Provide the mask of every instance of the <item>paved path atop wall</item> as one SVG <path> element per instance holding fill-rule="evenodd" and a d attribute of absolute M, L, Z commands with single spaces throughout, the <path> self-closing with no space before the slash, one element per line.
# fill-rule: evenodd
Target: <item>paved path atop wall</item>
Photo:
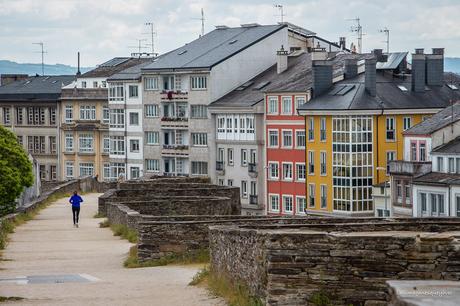
<path fill-rule="evenodd" d="M 180 306 L 191 305 L 203 306 L 224 304 L 220 301 L 209 296 L 204 289 L 187 285 L 198 270 L 196 267 L 169 266 L 152 268 L 130 269 L 123 268 L 122 263 L 126 257 L 131 244 L 112 235 L 111 230 L 98 228 L 98 223 L 103 219 L 93 219 L 97 209 L 97 197 L 101 194 L 86 194 L 81 213 L 80 228 L 74 228 L 71 219 L 71 209 L 66 199 L 59 200 L 44 210 L 33 220 L 17 228 L 15 233 L 10 236 L 11 240 L 3 254 L 4 261 L 0 261 L 0 296 L 15 296 L 27 298 L 26 300 L 10 303 L 20 305 L 174 305 Z"/>

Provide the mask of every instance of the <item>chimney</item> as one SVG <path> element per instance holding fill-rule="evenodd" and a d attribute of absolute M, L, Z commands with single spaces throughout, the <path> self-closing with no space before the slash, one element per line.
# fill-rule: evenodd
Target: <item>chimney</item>
<path fill-rule="evenodd" d="M 345 59 L 344 66 L 344 71 L 345 75 L 344 78 L 347 79 L 353 78 L 357 76 L 358 74 L 358 66 L 357 64 L 358 60 L 354 58 L 350 59 Z"/>
<path fill-rule="evenodd" d="M 280 50 L 277 51 L 277 73 L 279 74 L 287 70 L 288 66 L 288 52 L 284 50 L 284 46 L 282 45 Z"/>
<path fill-rule="evenodd" d="M 426 84 L 428 85 L 439 86 L 443 86 L 444 68 L 444 48 L 432 48 L 432 54 L 426 54 Z"/>
<path fill-rule="evenodd" d="M 378 63 L 379 62 L 386 62 L 388 58 L 388 56 L 387 54 L 383 54 L 383 49 L 374 49 L 372 52 L 374 55 Z"/>
<path fill-rule="evenodd" d="M 332 63 L 329 61 L 327 61 L 327 53 L 324 48 L 319 48 L 313 49 L 312 56 L 312 62 L 313 92 L 313 96 L 316 97 L 322 94 L 332 87 L 332 79 L 333 75 L 332 70 Z"/>
<path fill-rule="evenodd" d="M 425 92 L 426 68 L 426 57 L 424 53 L 424 49 L 415 49 L 415 52 L 412 56 L 412 67 L 411 86 L 413 91 L 418 92 Z"/>
<path fill-rule="evenodd" d="M 346 38 L 344 37 L 339 37 L 339 43 L 340 49 L 345 50 L 346 48 Z"/>
<path fill-rule="evenodd" d="M 365 60 L 365 88 L 369 95 L 374 96 L 376 96 L 376 62 L 377 62 L 376 58 L 370 58 Z"/>
<path fill-rule="evenodd" d="M 80 66 L 80 52 L 77 53 L 78 62 L 77 67 L 78 67 L 77 70 L 78 68 L 76 75 L 79 76 L 81 75 Z"/>

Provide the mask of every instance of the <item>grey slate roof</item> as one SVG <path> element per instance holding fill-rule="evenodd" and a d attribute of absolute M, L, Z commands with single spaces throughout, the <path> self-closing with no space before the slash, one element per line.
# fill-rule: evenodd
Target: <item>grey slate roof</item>
<path fill-rule="evenodd" d="M 372 110 L 391 109 L 438 109 L 447 107 L 450 100 L 460 101 L 460 90 L 452 90 L 445 85 L 441 86 L 428 86 L 426 92 L 415 92 L 411 91 L 411 81 L 409 76 L 403 79 L 377 73 L 376 96 L 371 96 L 365 90 L 364 77 L 363 73 L 352 79 L 347 79 L 337 83 L 326 93 L 314 98 L 299 108 L 300 112 L 331 110 L 337 111 L 354 110 Z M 341 85 L 351 85 L 352 89 L 344 95 L 332 95 L 333 91 Z M 397 86 L 404 86 L 408 91 L 403 91 Z"/>
<path fill-rule="evenodd" d="M 460 175 L 458 174 L 445 173 L 437 172 L 431 172 L 416 178 L 413 180 L 413 184 L 421 184 L 438 186 L 459 185 L 460 185 Z"/>
<path fill-rule="evenodd" d="M 394 52 L 388 54 L 388 57 L 386 62 L 377 62 L 376 67 L 377 70 L 393 70 L 397 68 L 406 57 L 408 53 L 409 52 Z"/>
<path fill-rule="evenodd" d="M 460 137 L 457 137 L 457 138 L 451 141 L 446 144 L 439 146 L 432 150 L 433 153 L 450 154 L 459 154 L 460 156 Z"/>
<path fill-rule="evenodd" d="M 108 80 L 109 81 L 139 80 L 141 77 L 141 69 L 146 66 L 152 63 L 153 59 L 151 58 L 144 58 L 139 60 L 141 63 L 135 66 L 130 67 L 119 72 L 109 77 Z"/>
<path fill-rule="evenodd" d="M 460 104 L 457 103 L 452 106 L 449 106 L 425 120 L 416 125 L 409 129 L 403 132 L 403 134 L 408 135 L 427 135 L 431 134 L 436 131 L 443 128 L 448 125 L 453 121 L 455 122 L 460 120 Z"/>
<path fill-rule="evenodd" d="M 109 77 L 126 69 L 144 62 L 146 58 L 126 57 L 116 57 L 112 59 L 85 73 L 80 76 L 81 78 L 104 77 Z"/>
<path fill-rule="evenodd" d="M 0 101 L 40 101 L 57 100 L 60 96 L 62 87 L 71 83 L 75 80 L 75 75 L 61 75 L 59 76 L 37 76 L 29 77 L 24 80 L 16 81 L 0 87 Z"/>
<path fill-rule="evenodd" d="M 160 56 L 156 58 L 154 62 L 142 69 L 144 70 L 158 70 L 179 69 L 210 68 L 248 47 L 287 26 L 285 25 L 268 25 L 262 26 L 257 26 L 216 29 L 197 39 L 181 47 Z"/>

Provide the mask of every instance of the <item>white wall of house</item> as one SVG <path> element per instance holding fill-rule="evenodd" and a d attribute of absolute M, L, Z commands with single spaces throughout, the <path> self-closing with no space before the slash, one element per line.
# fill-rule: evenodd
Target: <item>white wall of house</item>
<path fill-rule="evenodd" d="M 460 121 L 458 121 L 453 124 L 453 129 L 451 124 L 439 130 L 434 132 L 432 135 L 432 147 L 433 149 L 439 146 L 447 143 L 454 139 L 460 135 Z"/>
<path fill-rule="evenodd" d="M 431 137 L 415 136 L 404 136 L 404 160 L 407 161 L 411 161 L 411 143 L 414 141 L 418 142 L 423 141 L 425 141 L 426 147 L 427 156 L 427 160 L 425 161 L 431 161 L 431 157 L 432 143 Z"/>

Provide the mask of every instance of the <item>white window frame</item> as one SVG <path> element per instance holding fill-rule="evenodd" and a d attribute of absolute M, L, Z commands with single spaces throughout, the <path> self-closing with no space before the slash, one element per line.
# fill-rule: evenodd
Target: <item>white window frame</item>
<path fill-rule="evenodd" d="M 201 132 L 199 133 L 191 133 L 192 142 L 192 146 L 197 147 L 206 147 L 208 146 L 207 133 Z"/>
<path fill-rule="evenodd" d="M 66 161 L 65 164 L 66 174 L 65 172 L 66 178 L 74 178 L 74 162 L 72 161 Z"/>
<path fill-rule="evenodd" d="M 283 181 L 293 181 L 294 174 L 293 163 L 294 162 L 282 162 L 282 177 Z M 290 172 L 290 176 L 286 176 L 287 173 L 288 175 L 289 173 L 289 171 L 286 173 L 284 165 L 289 166 L 290 166 Z"/>
<path fill-rule="evenodd" d="M 105 154 L 109 154 L 110 152 L 110 139 L 109 135 L 104 135 L 103 138 L 103 153 Z"/>
<path fill-rule="evenodd" d="M 270 212 L 279 212 L 280 210 L 280 204 L 279 200 L 280 198 L 279 194 L 269 194 L 269 204 Z M 276 206 L 274 209 L 273 203 L 273 199 L 276 199 Z"/>
<path fill-rule="evenodd" d="M 145 160 L 146 166 L 146 171 L 149 172 L 160 172 L 160 160 L 158 159 L 147 159 Z"/>
<path fill-rule="evenodd" d="M 305 214 L 305 209 L 307 208 L 307 204 L 306 197 L 304 196 L 296 196 L 296 213 L 299 214 Z M 298 209 L 300 208 L 299 201 L 300 203 L 299 199 L 303 200 L 304 202 L 304 206 L 302 210 Z"/>
<path fill-rule="evenodd" d="M 320 151 L 320 175 L 323 176 L 327 176 L 327 151 Z M 323 169 L 323 164 L 324 166 L 324 172 Z"/>
<path fill-rule="evenodd" d="M 301 182 L 305 182 L 307 173 L 306 164 L 304 163 L 295 163 L 296 167 L 296 181 Z M 302 174 L 302 170 L 301 172 L 300 168 L 302 165 L 304 168 L 304 170 L 303 177 L 300 177 L 300 174 Z"/>
<path fill-rule="evenodd" d="M 289 214 L 293 214 L 294 210 L 294 199 L 293 195 L 289 195 L 283 194 L 282 197 L 282 206 L 284 213 Z M 286 207 L 286 199 L 289 199 L 291 203 L 290 210 L 287 210 Z"/>
<path fill-rule="evenodd" d="M 78 135 L 79 141 L 79 152 L 82 153 L 94 153 L 94 135 L 91 133 L 81 133 Z"/>
<path fill-rule="evenodd" d="M 316 168 L 315 165 L 315 151 L 311 150 L 309 150 L 307 154 L 308 154 L 307 165 L 307 174 L 310 175 L 314 175 L 315 173 Z M 310 163 L 313 167 L 313 171 L 311 171 Z"/>
<path fill-rule="evenodd" d="M 310 142 L 314 142 L 315 138 L 314 119 L 314 117 L 308 117 L 308 136 L 307 141 Z"/>
<path fill-rule="evenodd" d="M 229 166 L 233 166 L 234 164 L 234 149 L 232 148 L 227 148 L 227 161 Z"/>
<path fill-rule="evenodd" d="M 145 108 L 145 111 L 144 116 L 147 118 L 158 118 L 159 116 L 159 105 L 155 104 L 146 104 L 144 108 Z"/>
<path fill-rule="evenodd" d="M 159 87 L 158 77 L 150 77 L 150 76 L 144 78 L 144 85 L 145 83 L 144 89 L 147 91 L 156 91 L 160 88 Z"/>
<path fill-rule="evenodd" d="M 289 129 L 283 129 L 281 133 L 282 137 L 282 148 L 288 149 L 292 149 L 293 147 L 293 140 L 294 142 L 293 135 L 293 130 Z M 290 137 L 290 145 L 287 145 L 285 142 L 285 136 Z"/>
<path fill-rule="evenodd" d="M 65 152 L 74 152 L 74 145 L 75 147 L 74 141 L 74 137 L 72 133 L 71 132 L 67 132 L 66 134 L 65 132 Z"/>
<path fill-rule="evenodd" d="M 282 96 L 281 101 L 281 108 L 282 106 L 281 113 L 283 115 L 291 115 L 293 114 L 292 103 L 293 105 L 292 97 L 290 96 Z M 289 107 L 286 107 L 287 106 Z"/>
<path fill-rule="evenodd" d="M 206 119 L 208 118 L 207 111 L 207 105 L 204 105 L 201 104 L 197 105 L 191 105 L 190 108 L 190 118 L 193 119 Z"/>
<path fill-rule="evenodd" d="M 248 198 L 248 185 L 246 180 L 242 180 L 241 183 L 241 197 L 244 198 Z"/>
<path fill-rule="evenodd" d="M 269 161 L 267 166 L 268 176 L 269 180 L 279 180 L 279 162 L 277 161 Z M 276 176 L 271 175 L 273 174 L 272 170 L 274 170 L 276 169 Z M 275 166 L 276 168 L 272 168 L 272 166 Z"/>
<path fill-rule="evenodd" d="M 145 133 L 146 141 L 146 145 L 159 145 L 160 143 L 160 135 L 158 131 L 146 131 Z"/>
<path fill-rule="evenodd" d="M 295 144 L 297 149 L 305 149 L 306 147 L 306 131 L 304 130 L 295 130 L 295 138 L 296 144 Z M 303 133 L 303 139 L 304 137 L 303 145 L 299 145 L 299 134 L 300 134 Z"/>
<path fill-rule="evenodd" d="M 308 208 L 316 208 L 316 200 L 315 189 L 316 187 L 314 183 L 309 183 L 308 186 Z M 311 205 L 311 199 L 313 199 L 313 205 Z"/>
<path fill-rule="evenodd" d="M 320 120 L 320 141 L 322 142 L 326 142 L 327 140 L 327 124 L 326 117 L 321 117 Z"/>
<path fill-rule="evenodd" d="M 139 86 L 137 85 L 128 85 L 128 97 L 131 98 L 138 98 L 139 96 Z"/>
<path fill-rule="evenodd" d="M 207 88 L 207 76 L 205 75 L 197 75 L 195 76 L 191 76 L 190 79 L 190 86 L 191 90 L 206 90 Z"/>
<path fill-rule="evenodd" d="M 404 116 L 406 117 L 403 117 L 403 129 L 404 131 L 410 129 L 412 126 L 412 117 L 408 116 Z"/>
<path fill-rule="evenodd" d="M 327 209 L 327 185 L 325 184 L 321 184 L 320 187 L 320 209 Z M 325 200 L 325 206 L 323 206 L 323 197 Z"/>
<path fill-rule="evenodd" d="M 66 105 L 65 108 L 65 123 L 72 123 L 73 121 L 73 105 Z"/>
<path fill-rule="evenodd" d="M 385 124 L 386 122 L 385 131 L 385 137 L 387 142 L 395 142 L 397 137 L 396 136 L 396 118 L 394 117 L 386 117 Z M 387 137 L 389 132 L 393 132 L 393 139 Z"/>
<path fill-rule="evenodd" d="M 278 96 L 270 96 L 266 99 L 268 100 L 267 105 L 267 114 L 270 115 L 278 115 L 279 113 L 279 100 Z M 272 109 L 272 105 L 274 106 Z"/>
<path fill-rule="evenodd" d="M 279 130 L 275 129 L 268 129 L 268 147 L 271 148 L 279 148 L 280 143 L 279 134 Z M 277 144 L 275 145 L 272 144 L 271 137 L 272 136 L 271 133 L 272 133 L 276 134 Z"/>

